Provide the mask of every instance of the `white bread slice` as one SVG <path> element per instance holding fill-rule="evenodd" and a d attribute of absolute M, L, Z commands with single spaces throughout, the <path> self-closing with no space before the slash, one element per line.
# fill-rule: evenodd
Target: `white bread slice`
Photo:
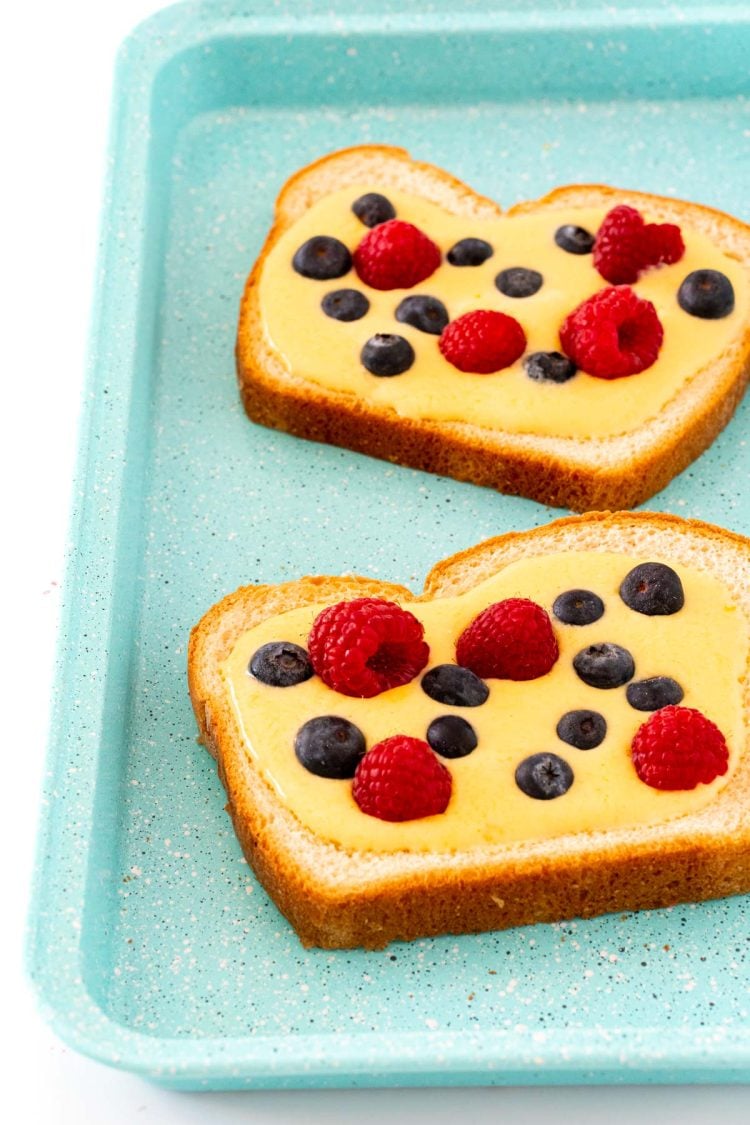
<path fill-rule="evenodd" d="M 366 183 L 411 192 L 467 218 L 493 218 L 502 214 L 500 208 L 439 168 L 411 160 L 403 149 L 380 146 L 364 146 L 333 153 L 302 169 L 286 183 L 279 196 L 273 226 L 246 285 L 241 305 L 236 350 L 238 379 L 243 406 L 253 421 L 306 438 L 349 448 L 377 457 L 578 511 L 631 508 L 657 492 L 704 451 L 732 417 L 750 377 L 750 324 L 744 324 L 729 347 L 682 387 L 663 410 L 642 427 L 613 437 L 585 439 L 513 433 L 471 424 L 404 417 L 385 404 L 374 404 L 324 387 L 291 371 L 266 338 L 258 297 L 259 281 L 268 253 L 279 238 L 316 200 L 349 184 Z M 648 211 L 654 221 L 688 224 L 709 237 L 720 249 L 743 264 L 750 277 L 750 227 L 725 214 L 696 204 L 598 185 L 561 187 L 538 201 L 519 204 L 507 213 L 512 215 L 590 206 L 608 208 L 622 202 Z"/>
<path fill-rule="evenodd" d="M 661 559 L 707 572 L 726 584 L 734 600 L 750 621 L 750 540 L 707 524 L 651 513 L 595 513 L 560 520 L 531 531 L 502 535 L 437 564 L 429 574 L 421 598 L 400 587 L 361 578 L 307 578 L 277 586 L 247 586 L 218 602 L 192 630 L 187 677 L 202 741 L 214 756 L 228 797 L 227 807 L 245 855 L 268 892 L 307 946 L 381 948 L 391 941 L 445 933 L 463 933 L 721 897 L 750 890 L 750 668 L 746 668 L 742 687 L 746 737 L 730 782 L 700 811 L 649 827 L 575 833 L 545 841 L 483 847 L 464 852 L 350 852 L 316 837 L 283 805 L 246 750 L 219 669 L 242 632 L 273 615 L 304 605 L 374 595 L 416 601 L 449 597 L 465 591 L 520 558 L 569 551 L 618 552 Z"/>

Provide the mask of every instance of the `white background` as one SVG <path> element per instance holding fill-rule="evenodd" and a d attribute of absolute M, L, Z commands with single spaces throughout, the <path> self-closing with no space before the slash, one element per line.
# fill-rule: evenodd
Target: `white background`
<path fill-rule="evenodd" d="M 737 1125 L 750 1121 L 750 1087 L 443 1090 L 212 1094 L 172 1094 L 78 1056 L 57 1040 L 41 1022 L 21 971 L 21 950 L 46 735 L 46 718 L 76 429 L 95 256 L 113 60 L 118 44 L 138 21 L 160 7 L 158 0 L 17 0 L 5 14 L 0 78 L 5 166 L 0 178 L 5 220 L 0 248 L 3 273 L 2 396 L 3 566 L 6 590 L 1 683 L 5 698 L 5 788 L 0 825 L 5 907 L 0 928 L 0 966 L 4 979 L 0 993 L 6 1074 L 1 1090 L 11 1122 L 73 1123 L 176 1122 L 348 1122 L 356 1118 L 364 1125 L 388 1121 L 438 1125 L 464 1116 L 477 1121 L 598 1123 L 605 1114 L 609 1125 L 624 1122 Z"/>

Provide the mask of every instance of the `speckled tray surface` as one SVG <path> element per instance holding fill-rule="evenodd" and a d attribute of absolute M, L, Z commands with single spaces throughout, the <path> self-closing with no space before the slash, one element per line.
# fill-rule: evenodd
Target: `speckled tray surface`
<path fill-rule="evenodd" d="M 305 951 L 253 878 L 234 839 L 213 762 L 199 745 L 184 680 L 188 629 L 214 601 L 240 584 L 352 571 L 419 587 L 433 561 L 495 533 L 542 524 L 559 513 L 535 504 L 282 435 L 250 424 L 239 406 L 232 365 L 235 324 L 241 286 L 267 231 L 276 194 L 288 174 L 327 150 L 364 141 L 402 144 L 507 205 L 568 181 L 599 181 L 695 199 L 750 219 L 747 84 L 750 32 L 745 5 L 642 5 L 445 3 L 351 2 L 336 9 L 291 1 L 282 5 L 184 4 L 157 16 L 125 43 L 117 74 L 110 175 L 75 501 L 49 765 L 30 938 L 30 970 L 54 1027 L 76 1048 L 174 1087 L 204 1087 L 750 1080 L 750 912 L 744 899 L 390 947 L 384 953 Z M 750 531 L 749 400 L 710 450 L 647 506 Z"/>

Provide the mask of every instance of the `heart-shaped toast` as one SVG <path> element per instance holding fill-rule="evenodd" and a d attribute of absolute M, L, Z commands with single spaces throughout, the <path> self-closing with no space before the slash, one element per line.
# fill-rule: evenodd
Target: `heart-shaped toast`
<path fill-rule="evenodd" d="M 253 420 L 312 439 L 577 510 L 631 507 L 655 493 L 705 449 L 727 422 L 743 393 L 750 369 L 750 228 L 734 218 L 695 204 L 600 186 L 566 186 L 533 203 L 520 204 L 505 212 L 438 168 L 412 161 L 403 150 L 373 146 L 337 152 L 296 173 L 279 195 L 274 225 L 247 284 L 241 308 L 237 347 L 239 381 L 244 408 Z"/>
<path fill-rule="evenodd" d="M 750 751 L 748 744 L 750 542 L 726 531 L 664 515 L 619 514 L 573 517 L 530 532 L 505 535 L 437 565 L 419 598 L 394 585 L 353 578 L 309 578 L 275 587 L 245 587 L 213 607 L 192 633 L 189 663 L 191 693 L 203 740 L 217 759 L 238 837 L 253 868 L 306 944 L 370 947 L 443 931 L 463 932 L 718 896 L 750 888 Z"/>

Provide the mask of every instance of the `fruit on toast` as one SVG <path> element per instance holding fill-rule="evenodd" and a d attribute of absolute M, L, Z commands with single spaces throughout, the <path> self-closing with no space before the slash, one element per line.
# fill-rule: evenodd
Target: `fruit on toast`
<path fill-rule="evenodd" d="M 295 434 L 575 510 L 632 507 L 663 487 L 706 448 L 730 419 L 750 375 L 750 226 L 697 204 L 601 186 L 569 186 L 505 212 L 438 168 L 412 161 L 402 149 L 367 146 L 331 154 L 296 174 L 279 195 L 274 224 L 244 292 L 237 341 L 238 376 L 243 403 L 251 419 Z"/>
<path fill-rule="evenodd" d="M 306 945 L 381 947 L 390 941 L 446 932 L 460 933 L 722 896 L 750 889 L 750 745 L 748 739 L 748 671 L 750 667 L 750 541 L 706 524 L 663 515 L 617 513 L 572 517 L 535 530 L 501 536 L 436 565 L 419 597 L 398 586 L 357 578 L 313 577 L 277 586 L 244 587 L 214 606 L 192 632 L 189 660 L 190 689 L 202 739 L 216 758 L 239 841 L 258 876 Z"/>

